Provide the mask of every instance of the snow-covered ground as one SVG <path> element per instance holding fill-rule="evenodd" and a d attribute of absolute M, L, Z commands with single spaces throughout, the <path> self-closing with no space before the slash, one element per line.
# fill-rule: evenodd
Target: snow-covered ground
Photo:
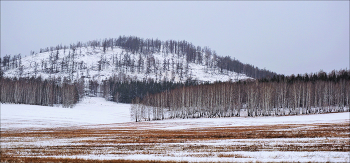
<path fill-rule="evenodd" d="M 227 152 L 224 154 L 230 155 L 237 156 L 237 158 L 233 157 L 229 158 L 205 157 L 190 157 L 184 153 L 179 155 L 179 157 L 170 157 L 164 156 L 162 157 L 151 155 L 142 154 L 138 155 L 130 155 L 123 157 L 119 157 L 116 159 L 131 160 L 145 160 L 145 158 L 148 160 L 169 161 L 184 162 L 344 162 L 344 163 L 350 160 L 343 157 L 349 154 L 345 152 L 284 152 L 274 151 L 254 152 L 239 151 L 235 152 Z M 78 157 L 74 156 L 55 157 L 58 158 L 77 158 L 99 160 L 103 159 L 106 160 L 113 160 L 117 158 L 112 155 L 100 156 L 102 155 L 95 155 L 85 156 L 83 155 Z M 205 153 L 195 153 L 198 155 L 205 155 Z"/>
<path fill-rule="evenodd" d="M 350 112 L 310 115 L 267 117 L 249 117 L 182 119 L 173 119 L 160 121 L 142 122 L 132 122 L 130 116 L 130 105 L 110 102 L 102 98 L 92 97 L 86 97 L 73 108 L 51 107 L 28 105 L 1 104 L 1 131 L 7 133 L 29 133 L 36 130 L 45 137 L 28 136 L 10 137 L 1 137 L 1 148 L 20 153 L 26 157 L 41 156 L 36 153 L 30 153 L 34 150 L 49 149 L 56 149 L 64 152 L 66 147 L 86 147 L 93 146 L 85 151 L 93 153 L 87 154 L 64 155 L 60 154 L 56 156 L 44 155 L 42 157 L 63 157 L 93 159 L 116 159 L 149 160 L 204 162 L 212 161 L 231 162 L 253 162 L 257 161 L 264 162 L 298 161 L 303 162 L 345 162 L 350 161 L 350 156 L 348 152 L 350 137 L 345 136 L 325 137 L 301 137 L 263 138 L 224 138 L 203 140 L 199 139 L 180 142 L 136 143 L 120 143 L 123 139 L 123 133 L 138 131 L 141 135 L 147 130 L 168 132 L 199 131 L 211 131 L 216 129 L 223 130 L 227 128 L 248 129 L 259 133 L 260 129 L 255 131 L 255 126 L 290 125 L 291 128 L 275 129 L 269 130 L 277 133 L 287 131 L 293 133 L 307 130 L 311 132 L 321 124 L 349 124 Z M 87 129 L 93 131 L 99 131 L 108 133 L 94 136 L 58 137 L 45 136 L 46 128 L 52 132 L 56 129 L 60 131 L 79 129 Z M 289 151 L 290 146 L 301 150 Z M 243 147 L 247 150 L 235 150 Z M 337 152 L 338 147 L 343 149 Z M 321 148 L 323 151 L 316 150 Z M 250 149 L 254 147 L 255 151 Z M 345 135 L 349 135 L 348 131 Z"/>
<path fill-rule="evenodd" d="M 129 104 L 120 104 L 113 102 L 107 101 L 103 98 L 90 97 L 86 97 L 73 108 L 52 107 L 33 105 L 11 104 L 1 104 L 1 130 L 8 130 L 28 128 L 49 128 L 64 127 L 83 126 L 87 126 L 101 124 L 107 124 L 128 122 L 131 120 L 130 117 Z"/>
<path fill-rule="evenodd" d="M 220 118 L 209 118 L 187 119 L 172 119 L 160 121 L 156 121 L 144 122 L 146 128 L 151 125 L 153 129 L 187 129 L 192 128 L 215 127 L 221 127 L 244 126 L 250 126 L 267 125 L 290 124 L 302 124 L 325 123 L 334 123 L 349 122 L 350 112 L 343 112 L 341 113 L 317 114 L 308 115 L 288 116 L 280 116 L 276 117 L 272 116 L 266 117 L 242 117 Z"/>
<path fill-rule="evenodd" d="M 7 130 L 25 128 L 44 128 L 67 127 L 81 126 L 88 127 L 92 127 L 96 125 L 100 126 L 114 126 L 125 125 L 124 122 L 132 122 L 130 116 L 130 104 L 124 104 L 107 101 L 105 99 L 97 97 L 86 97 L 73 108 L 52 107 L 32 105 L 12 104 L 1 104 L 1 130 Z M 292 116 L 264 117 L 242 117 L 220 118 L 209 118 L 187 119 L 171 119 L 159 121 L 148 121 L 140 123 L 128 123 L 137 125 L 139 128 L 148 129 L 187 129 L 192 128 L 215 127 L 244 126 L 269 125 L 282 124 L 302 124 L 325 123 L 337 123 L 349 121 L 350 112 L 343 112 L 341 113 L 317 114 Z"/>

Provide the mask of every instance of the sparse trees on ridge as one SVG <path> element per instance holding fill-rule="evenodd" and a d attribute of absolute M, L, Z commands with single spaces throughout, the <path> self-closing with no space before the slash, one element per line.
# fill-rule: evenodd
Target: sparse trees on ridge
<path fill-rule="evenodd" d="M 213 51 L 207 47 L 194 46 L 193 44 L 186 41 L 177 41 L 171 40 L 163 41 L 156 39 L 144 39 L 133 36 L 120 36 L 117 38 L 111 38 L 100 40 L 89 41 L 84 43 L 82 42 L 73 43 L 68 46 L 59 45 L 40 49 L 40 53 L 51 53 L 49 61 L 45 62 L 40 66 L 45 67 L 45 72 L 54 73 L 59 73 L 60 70 L 58 64 L 62 64 L 57 62 L 58 58 L 59 50 L 63 49 L 63 54 L 66 55 L 66 50 L 70 51 L 68 57 L 62 58 L 66 63 L 67 68 L 64 69 L 68 72 L 75 72 L 77 63 L 74 60 L 76 55 L 82 53 L 82 47 L 91 47 L 94 49 L 98 48 L 100 50 L 104 53 L 110 48 L 111 49 L 116 46 L 132 54 L 141 54 L 144 59 L 151 54 L 157 53 L 161 53 L 164 55 L 171 53 L 178 59 L 182 56 L 186 61 L 186 63 L 194 63 L 201 64 L 206 66 L 206 70 L 210 69 L 224 73 L 228 71 L 233 71 L 239 73 L 243 73 L 250 77 L 258 79 L 267 77 L 271 77 L 276 74 L 276 73 L 263 69 L 258 68 L 248 64 L 244 64 L 237 60 L 229 57 L 220 57 Z M 20 59 L 16 54 L 14 57 L 6 56 L 2 59 L 2 67 L 3 71 L 20 67 Z M 29 53 L 34 55 L 34 50 Z M 60 65 L 62 73 L 62 66 Z M 118 58 L 122 60 L 122 57 Z M 187 75 L 186 73 L 182 75 Z"/>

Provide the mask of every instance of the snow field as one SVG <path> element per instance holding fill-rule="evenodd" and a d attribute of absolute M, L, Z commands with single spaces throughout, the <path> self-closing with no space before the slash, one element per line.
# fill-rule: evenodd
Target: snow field
<path fill-rule="evenodd" d="M 230 158 L 217 158 L 211 157 L 213 158 L 203 157 L 191 157 L 180 154 L 175 157 L 164 156 L 160 157 L 155 155 L 147 155 L 143 154 L 137 155 L 131 155 L 119 157 L 112 155 L 105 155 L 73 156 L 53 157 L 56 158 L 78 158 L 92 160 L 113 160 L 117 159 L 130 160 L 145 160 L 168 161 L 172 161 L 181 162 L 185 161 L 190 162 L 349 162 L 349 157 L 343 158 L 349 153 L 345 152 L 286 152 L 282 152 L 274 151 L 272 152 L 230 152 L 224 153 L 228 155 L 237 156 L 237 158 L 234 157 Z M 197 155 L 201 155 L 201 153 L 197 153 Z M 243 156 L 245 158 L 239 158 Z"/>
<path fill-rule="evenodd" d="M 6 130 L 36 128 L 53 128 L 60 127 L 89 126 L 91 125 L 102 124 L 121 123 L 130 121 L 130 110 L 129 112 L 130 104 L 120 104 L 108 101 L 102 98 L 89 97 L 85 97 L 82 101 L 77 104 L 72 108 L 62 108 L 61 106 L 55 107 L 39 106 L 35 105 L 1 104 L 1 130 Z"/>

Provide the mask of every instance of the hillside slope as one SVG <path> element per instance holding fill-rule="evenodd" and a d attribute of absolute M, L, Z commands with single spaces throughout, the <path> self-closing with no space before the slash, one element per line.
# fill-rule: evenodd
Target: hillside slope
<path fill-rule="evenodd" d="M 123 79 L 127 78 L 139 80 L 138 81 L 151 79 L 155 81 L 162 81 L 183 82 L 187 80 L 196 80 L 206 82 L 237 80 L 250 78 L 261 79 L 259 78 L 271 77 L 277 74 L 268 70 L 260 69 L 249 64 L 244 64 L 239 61 L 228 56 L 218 56 L 215 51 L 207 47 L 194 46 L 193 44 L 186 41 L 177 41 L 171 40 L 163 41 L 156 39 L 144 39 L 133 36 L 120 36 L 117 38 L 112 38 L 101 40 L 94 40 L 83 43 L 79 42 L 65 46 L 59 45 L 42 49 L 38 52 L 31 51 L 29 56 L 24 57 L 21 55 L 7 55 L 1 58 L 1 72 L 6 77 L 36 77 L 40 76 L 45 79 L 50 78 L 59 78 L 74 81 L 82 77 L 87 80 L 96 80 L 100 82 L 104 79 L 113 76 Z"/>
<path fill-rule="evenodd" d="M 82 47 L 75 50 L 67 49 L 58 50 L 39 53 L 22 58 L 18 57 L 15 61 L 10 61 L 9 70 L 3 66 L 4 73 L 4 77 L 36 77 L 40 76 L 45 79 L 59 78 L 73 81 L 83 77 L 86 80 L 96 80 L 100 82 L 111 77 L 128 78 L 141 81 L 151 79 L 158 81 L 168 81 L 183 82 L 189 79 L 201 81 L 205 82 L 224 81 L 232 80 L 233 81 L 250 78 L 244 74 L 236 73 L 232 71 L 220 71 L 218 67 L 210 66 L 206 66 L 205 63 L 197 63 L 187 62 L 185 57 L 172 53 L 168 53 L 162 52 L 146 55 L 138 53 L 132 53 L 120 47 L 109 48 L 104 52 L 102 47 Z"/>

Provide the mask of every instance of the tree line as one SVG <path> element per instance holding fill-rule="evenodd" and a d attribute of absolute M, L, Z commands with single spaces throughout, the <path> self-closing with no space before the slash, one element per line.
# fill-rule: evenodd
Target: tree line
<path fill-rule="evenodd" d="M 132 103 L 132 100 L 136 98 L 141 99 L 146 96 L 162 92 L 167 91 L 184 86 L 197 85 L 199 82 L 189 80 L 184 83 L 180 82 L 176 82 L 168 81 L 157 82 L 151 79 L 142 81 L 132 80 L 120 80 L 112 77 L 107 80 L 103 80 L 100 86 L 97 81 L 90 81 L 90 95 L 97 96 L 98 88 L 101 92 L 101 96 L 105 98 L 106 100 L 123 103 Z"/>
<path fill-rule="evenodd" d="M 206 84 L 189 86 L 185 86 L 155 94 L 146 96 L 141 99 L 137 98 L 133 100 L 132 115 L 135 121 L 148 120 L 159 120 L 167 118 L 188 118 L 211 117 L 223 117 L 240 116 L 244 113 L 247 116 L 262 116 L 283 115 L 306 114 L 311 114 L 329 112 L 349 111 L 350 95 L 350 71 L 346 70 L 333 71 L 327 75 L 324 71 L 318 73 L 293 76 L 276 76 L 259 80 L 233 82 L 219 82 L 212 84 Z"/>
<path fill-rule="evenodd" d="M 0 102 L 3 103 L 26 104 L 35 105 L 52 106 L 55 104 L 62 104 L 63 107 L 73 107 L 74 104 L 78 102 L 80 97 L 82 97 L 83 93 L 80 89 L 79 93 L 79 86 L 81 90 L 81 86 L 77 83 L 72 84 L 67 82 L 62 83 L 57 80 L 42 80 L 41 77 L 35 78 L 34 77 L 30 78 L 6 78 L 0 77 L 0 91 L 1 93 L 0 98 Z"/>

